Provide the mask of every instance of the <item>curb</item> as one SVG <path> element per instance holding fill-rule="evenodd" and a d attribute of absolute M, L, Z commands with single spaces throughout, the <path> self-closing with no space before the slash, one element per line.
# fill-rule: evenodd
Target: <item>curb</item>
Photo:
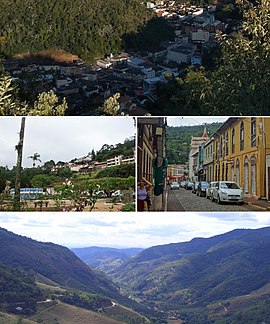
<path fill-rule="evenodd" d="M 268 207 L 263 207 L 255 204 L 251 202 L 245 202 L 245 204 L 247 204 L 251 206 L 253 206 L 259 209 L 266 211 L 270 211 L 270 206 Z"/>

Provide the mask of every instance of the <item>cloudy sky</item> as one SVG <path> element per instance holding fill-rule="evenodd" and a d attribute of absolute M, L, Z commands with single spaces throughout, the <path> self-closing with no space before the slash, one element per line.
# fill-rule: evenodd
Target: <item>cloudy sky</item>
<path fill-rule="evenodd" d="M 144 248 L 168 243 L 188 241 L 195 237 L 209 237 L 229 231 L 238 228 L 258 228 L 270 226 L 270 213 L 259 212 L 255 213 L 250 212 L 244 213 L 181 213 L 123 213 L 115 215 L 100 213 L 0 213 L 0 226 L 15 233 L 45 242 L 51 242 L 69 247 L 107 246 L 110 247 L 139 247 Z"/>
<path fill-rule="evenodd" d="M 180 126 L 188 126 L 199 125 L 216 122 L 224 122 L 229 118 L 227 117 L 204 117 L 206 116 L 199 117 L 193 116 L 195 117 L 167 117 L 167 122 L 168 126 L 175 126 L 173 127 Z"/>
<path fill-rule="evenodd" d="M 27 157 L 39 152 L 42 163 L 52 159 L 56 162 L 61 161 L 70 161 L 72 158 L 84 156 L 93 149 L 98 150 L 105 144 L 113 145 L 122 142 L 126 139 L 134 135 L 134 123 L 132 117 L 115 117 L 111 118 L 98 116 L 90 118 L 86 117 L 27 117 L 26 120 L 24 145 L 23 156 L 23 167 L 32 167 L 32 160 Z M 16 156 L 15 147 L 18 143 L 21 120 L 21 117 L 0 117 L 0 165 L 11 167 L 16 164 Z"/>

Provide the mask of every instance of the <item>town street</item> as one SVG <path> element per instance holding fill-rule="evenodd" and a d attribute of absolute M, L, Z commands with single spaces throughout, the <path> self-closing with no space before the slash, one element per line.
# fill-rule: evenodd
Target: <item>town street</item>
<path fill-rule="evenodd" d="M 209 200 L 204 197 L 200 197 L 190 191 L 192 190 L 187 190 L 183 188 L 178 189 L 180 190 L 168 190 L 168 194 L 167 211 L 198 211 L 202 212 L 207 211 L 237 211 L 235 212 L 243 211 L 249 211 L 251 210 L 256 211 L 260 211 L 260 209 L 253 205 L 246 204 L 242 205 L 235 203 L 230 203 L 218 204 Z"/>

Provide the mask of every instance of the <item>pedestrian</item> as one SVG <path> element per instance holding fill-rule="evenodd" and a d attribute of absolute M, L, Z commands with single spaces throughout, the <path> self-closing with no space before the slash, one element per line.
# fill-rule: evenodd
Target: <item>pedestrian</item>
<path fill-rule="evenodd" d="M 147 191 L 145 187 L 145 185 L 143 181 L 142 181 L 138 183 L 137 194 L 137 210 L 140 211 L 144 211 L 144 206 L 145 202 L 147 199 Z"/>

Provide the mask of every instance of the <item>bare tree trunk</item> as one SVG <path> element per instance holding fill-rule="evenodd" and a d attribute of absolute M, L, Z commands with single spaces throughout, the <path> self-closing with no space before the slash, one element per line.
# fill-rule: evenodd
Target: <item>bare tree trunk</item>
<path fill-rule="evenodd" d="M 13 210 L 20 210 L 20 191 L 21 171 L 22 164 L 23 144 L 24 139 L 25 121 L 25 117 L 22 117 L 21 124 L 21 126 L 19 138 L 19 142 L 17 146 L 15 147 L 17 151 L 17 159 L 16 170 L 15 187 L 14 206 Z"/>

